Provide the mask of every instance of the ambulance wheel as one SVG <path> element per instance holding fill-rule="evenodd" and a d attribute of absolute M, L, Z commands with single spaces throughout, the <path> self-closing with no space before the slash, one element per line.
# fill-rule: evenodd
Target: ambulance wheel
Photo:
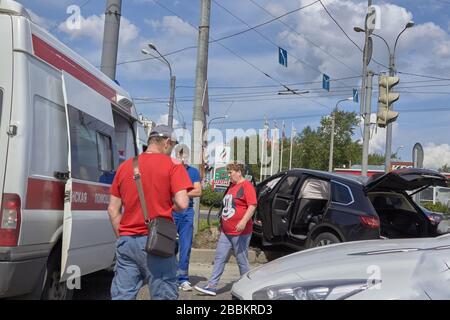
<path fill-rule="evenodd" d="M 66 282 L 60 282 L 61 268 L 61 246 L 57 245 L 53 250 L 47 262 L 47 265 L 44 277 L 44 283 L 43 290 L 41 298 L 43 300 L 71 300 L 73 296 L 73 290 L 68 289 Z"/>

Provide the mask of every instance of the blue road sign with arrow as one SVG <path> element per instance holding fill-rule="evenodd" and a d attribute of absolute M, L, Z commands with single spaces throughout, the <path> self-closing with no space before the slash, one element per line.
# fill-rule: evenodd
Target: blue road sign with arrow
<path fill-rule="evenodd" d="M 323 89 L 327 90 L 328 92 L 330 89 L 330 77 L 328 75 L 324 74 L 323 75 L 323 81 L 322 85 Z"/>
<path fill-rule="evenodd" d="M 359 96 L 358 91 L 357 89 L 353 89 L 353 102 L 358 103 L 359 101 Z"/>
<path fill-rule="evenodd" d="M 284 66 L 287 67 L 287 51 L 284 49 L 280 47 L 279 48 L 279 63 Z"/>

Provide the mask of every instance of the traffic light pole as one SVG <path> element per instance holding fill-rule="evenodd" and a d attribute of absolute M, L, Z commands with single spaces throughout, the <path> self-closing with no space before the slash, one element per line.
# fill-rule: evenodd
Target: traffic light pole
<path fill-rule="evenodd" d="M 211 0 L 201 0 L 201 14 L 199 30 L 198 45 L 197 58 L 196 77 L 195 100 L 193 114 L 192 134 L 191 149 L 192 165 L 196 167 L 200 172 L 203 161 L 203 146 L 203 139 L 204 115 L 202 102 L 205 85 L 207 78 L 209 39 Z M 194 235 L 198 232 L 200 208 L 199 198 L 195 198 L 194 203 L 194 208 L 195 212 L 194 219 Z"/>
<path fill-rule="evenodd" d="M 369 141 L 370 139 L 370 122 L 371 110 L 372 88 L 372 82 L 374 74 L 372 71 L 368 71 L 365 83 L 366 83 L 365 91 L 366 91 L 365 99 L 364 120 L 363 143 L 362 166 L 361 172 L 362 176 L 367 176 L 368 168 Z"/>
<path fill-rule="evenodd" d="M 391 171 L 391 165 L 392 143 L 392 123 L 388 123 L 386 127 L 386 139 L 385 160 L 385 172 L 387 173 Z M 394 68 L 395 64 L 395 58 L 393 52 L 391 55 L 390 53 L 389 68 L 389 76 L 395 76 L 395 72 Z M 391 104 L 391 106 L 390 110 L 393 110 L 393 104 Z"/>
<path fill-rule="evenodd" d="M 361 173 L 363 176 L 367 176 L 368 166 L 368 153 L 370 134 L 370 124 L 371 96 L 372 84 L 368 85 L 368 78 L 372 79 L 373 75 L 368 69 L 369 59 L 369 41 L 370 33 L 368 29 L 367 22 L 367 17 L 366 15 L 365 26 L 365 44 L 363 54 L 363 70 L 361 100 L 361 106 L 360 110 L 363 116 L 364 122 L 363 144 L 362 161 Z M 372 0 L 368 0 L 368 9 L 372 4 Z M 370 86 L 370 95 L 368 89 Z M 370 98 L 368 99 L 368 95 Z"/>

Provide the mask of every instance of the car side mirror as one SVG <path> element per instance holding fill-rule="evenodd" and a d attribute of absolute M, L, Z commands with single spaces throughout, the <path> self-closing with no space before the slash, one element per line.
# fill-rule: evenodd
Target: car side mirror
<path fill-rule="evenodd" d="M 441 235 L 443 234 L 450 233 L 450 221 L 446 220 L 443 220 L 438 224 L 437 229 L 437 233 Z"/>

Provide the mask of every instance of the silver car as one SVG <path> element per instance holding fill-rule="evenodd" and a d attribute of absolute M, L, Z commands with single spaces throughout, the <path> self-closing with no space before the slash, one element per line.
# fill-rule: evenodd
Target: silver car
<path fill-rule="evenodd" d="M 232 286 L 232 295 L 234 299 L 256 300 L 330 300 L 353 299 L 450 299 L 450 234 L 434 238 L 385 240 L 372 240 L 343 243 L 322 247 L 315 248 L 292 254 L 268 263 L 250 271 Z"/>

